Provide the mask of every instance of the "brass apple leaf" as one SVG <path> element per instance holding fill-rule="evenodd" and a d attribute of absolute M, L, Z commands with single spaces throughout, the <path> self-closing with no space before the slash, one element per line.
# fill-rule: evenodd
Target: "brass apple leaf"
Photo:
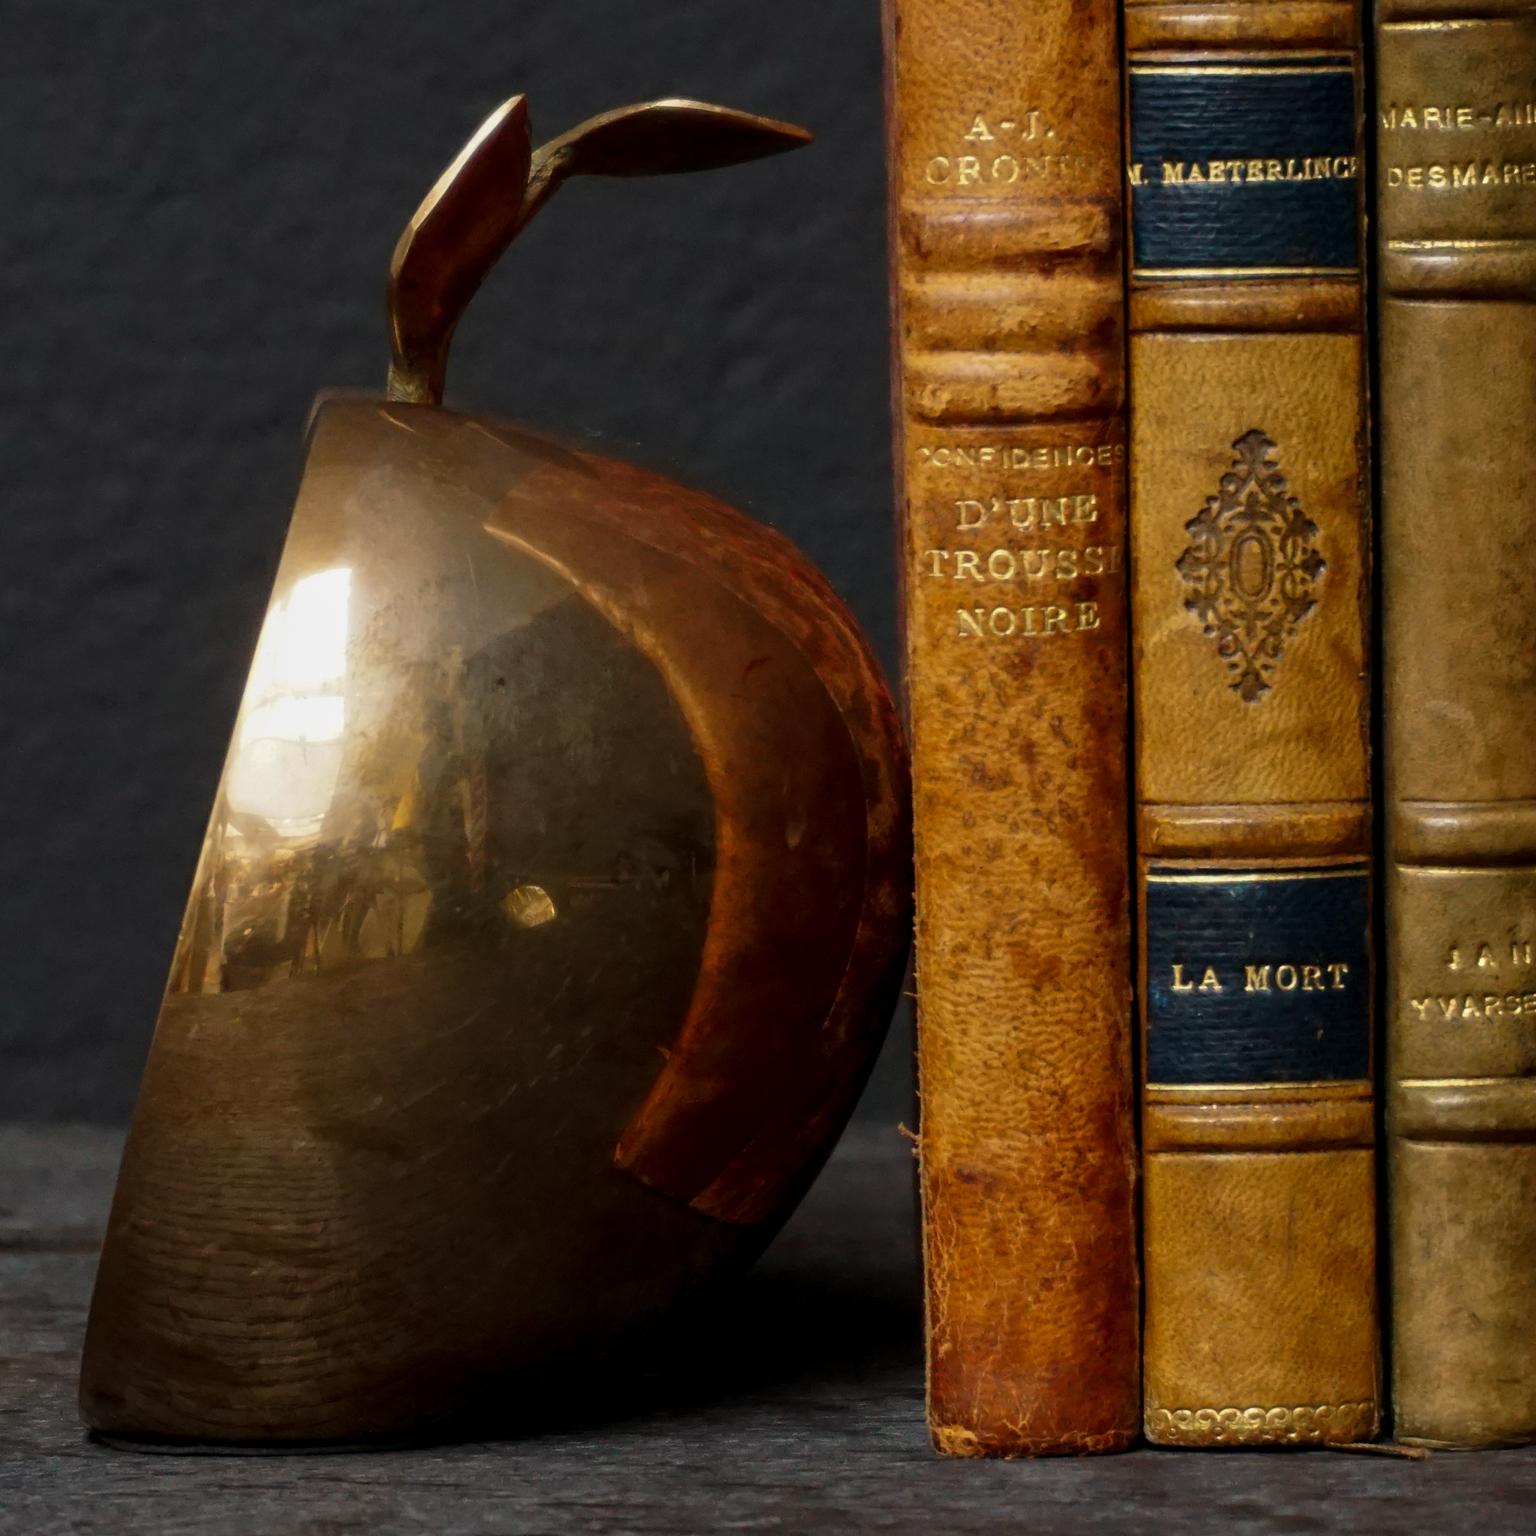
<path fill-rule="evenodd" d="M 612 176 L 666 174 L 719 168 L 794 149 L 811 141 L 811 133 L 798 126 L 712 104 L 680 98 L 668 98 L 614 110 L 589 119 L 541 148 L 535 158 L 536 171 L 547 164 L 554 175 L 586 174 Z"/>

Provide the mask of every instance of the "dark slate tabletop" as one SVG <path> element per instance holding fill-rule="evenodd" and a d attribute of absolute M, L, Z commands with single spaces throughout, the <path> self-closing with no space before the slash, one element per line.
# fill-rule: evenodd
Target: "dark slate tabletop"
<path fill-rule="evenodd" d="M 803 1208 L 753 1273 L 725 1300 L 689 1321 L 685 1348 L 669 1352 L 667 1369 L 626 1366 L 623 1381 L 593 1380 L 590 1416 L 524 1440 L 365 1454 L 242 1457 L 142 1455 L 89 1443 L 74 1417 L 74 1374 L 94 1260 L 120 1141 L 113 1130 L 0 1128 L 0 1534 L 65 1532 L 268 1533 L 295 1536 L 605 1533 L 782 1532 L 1185 1532 L 1493 1533 L 1536 1530 L 1536 1450 L 1439 1455 L 1415 1462 L 1355 1454 L 1137 1452 L 1110 1458 L 1003 1464 L 944 1462 L 930 1454 L 922 1420 L 919 1296 L 909 1149 L 894 1131 L 855 1130 Z"/>

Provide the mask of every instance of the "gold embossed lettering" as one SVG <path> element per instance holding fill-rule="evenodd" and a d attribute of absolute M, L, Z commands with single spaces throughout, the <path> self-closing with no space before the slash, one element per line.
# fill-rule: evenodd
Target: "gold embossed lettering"
<path fill-rule="evenodd" d="M 1323 964 L 1245 964 L 1244 990 L 1248 992 L 1269 992 L 1275 987 L 1287 992 L 1299 990 L 1306 992 L 1345 989 L 1349 966 L 1342 961 Z"/>
<path fill-rule="evenodd" d="M 1484 187 L 1511 187 L 1536 185 L 1536 160 L 1514 161 L 1488 160 L 1454 163 L 1435 162 L 1387 166 L 1384 183 L 1388 189 L 1406 188 L 1413 191 L 1463 191 Z"/>
<path fill-rule="evenodd" d="M 1045 471 L 1075 466 L 1107 468 L 1124 464 L 1126 457 L 1125 443 L 1117 441 L 1108 443 L 1057 442 L 1038 446 L 979 444 L 920 444 L 915 454 L 921 467 L 941 470 L 981 470 L 1011 472 Z"/>
<path fill-rule="evenodd" d="M 990 582 L 1020 582 L 1033 583 L 1046 580 L 1069 582 L 1081 576 L 1100 576 L 1118 573 L 1122 568 L 1121 550 L 1114 546 L 1090 545 L 1083 547 L 1034 547 L 1019 549 L 1002 546 L 983 551 L 932 547 L 922 551 L 919 557 L 925 575 L 931 578 Z"/>

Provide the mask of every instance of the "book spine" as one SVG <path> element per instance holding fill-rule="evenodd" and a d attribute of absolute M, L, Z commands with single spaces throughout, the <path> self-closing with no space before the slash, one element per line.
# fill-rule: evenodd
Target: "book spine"
<path fill-rule="evenodd" d="M 1528 739 L 1536 711 L 1536 477 L 1524 463 L 1536 428 L 1536 6 L 1529 0 L 1381 0 L 1377 15 L 1377 164 L 1387 824 L 1387 1086 L 1394 1426 L 1399 1439 L 1464 1448 L 1536 1440 L 1536 755 Z"/>
<path fill-rule="evenodd" d="M 1172 0 L 1125 0 L 1130 248 L 1131 542 L 1143 1028 L 1144 1428 L 1153 1443 L 1186 1446 L 1349 1442 L 1371 1437 L 1379 1421 L 1371 1022 L 1371 841 L 1366 663 L 1369 560 L 1363 331 L 1360 12 L 1353 0 L 1189 6 Z"/>
<path fill-rule="evenodd" d="M 1138 1360 L 1127 830 L 1123 348 L 1123 178 L 1115 7 L 1103 0 L 887 0 L 896 416 L 908 691 L 913 741 L 917 908 L 917 975 L 929 1422 L 937 1449 L 954 1454 L 1007 1456 L 1116 1450 L 1137 1433 Z"/>

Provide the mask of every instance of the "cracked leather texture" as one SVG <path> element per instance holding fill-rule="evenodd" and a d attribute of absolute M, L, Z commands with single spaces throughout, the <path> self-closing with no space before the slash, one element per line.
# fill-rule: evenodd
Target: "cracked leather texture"
<path fill-rule="evenodd" d="M 897 303 L 897 413 L 909 705 L 914 745 L 921 1138 L 930 1429 L 941 1452 L 1013 1456 L 1117 1450 L 1137 1433 L 1138 1340 L 1126 834 L 1123 362 L 1120 173 L 1114 6 L 1065 0 L 897 0 L 887 7 L 891 124 L 893 284 Z"/>

